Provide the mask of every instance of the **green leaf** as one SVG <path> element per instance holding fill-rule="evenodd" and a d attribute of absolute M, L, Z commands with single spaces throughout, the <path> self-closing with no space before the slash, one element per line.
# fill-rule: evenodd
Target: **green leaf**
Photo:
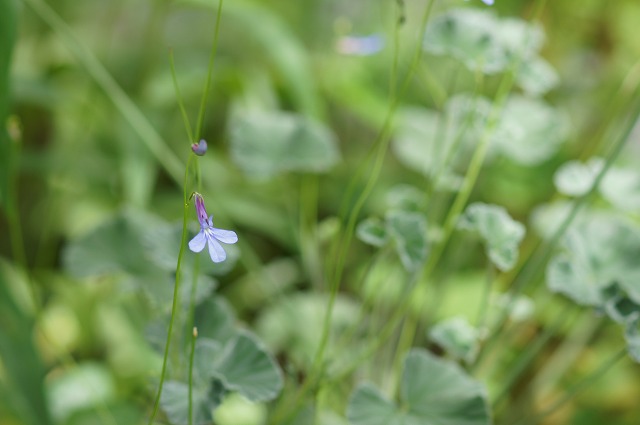
<path fill-rule="evenodd" d="M 449 55 L 461 61 L 468 68 L 473 71 L 478 70 L 488 74 L 499 72 L 505 69 L 510 62 L 496 31 L 500 21 L 492 13 L 471 9 L 454 9 L 433 19 L 428 26 L 424 38 L 423 46 L 426 51 L 438 55 Z"/>
<path fill-rule="evenodd" d="M 623 211 L 636 212 L 640 210 L 640 172 L 635 169 L 611 168 L 604 177 L 599 188 L 602 195 L 607 200 L 613 205 Z"/>
<path fill-rule="evenodd" d="M 399 161 L 409 168 L 427 176 L 437 176 L 450 168 L 458 166 L 466 166 L 473 147 L 476 141 L 480 136 L 487 116 L 490 110 L 490 102 L 482 97 L 476 97 L 462 94 L 454 96 L 447 101 L 443 115 L 425 108 L 406 108 L 400 112 L 399 121 L 396 127 L 392 147 Z"/>
<path fill-rule="evenodd" d="M 223 357 L 215 366 L 215 372 L 228 390 L 238 392 L 248 399 L 255 402 L 272 400 L 279 395 L 283 385 L 283 379 L 282 374 L 276 362 L 259 340 L 253 335 L 247 332 L 242 332 L 225 347 L 225 353 Z"/>
<path fill-rule="evenodd" d="M 364 242 L 372 246 L 381 247 L 387 242 L 389 238 L 385 227 L 381 220 L 372 217 L 366 219 L 359 223 L 356 230 L 357 237 Z"/>
<path fill-rule="evenodd" d="M 483 239 L 486 247 L 487 254 L 496 267 L 503 271 L 507 271 L 514 267 L 518 258 L 518 247 L 525 234 L 525 227 L 520 223 L 512 219 L 505 208 L 495 205 L 491 205 L 480 203 L 469 205 L 460 219 L 459 226 L 466 229 L 477 231 Z"/>
<path fill-rule="evenodd" d="M 294 171 L 319 173 L 326 171 L 338 162 L 340 157 L 334 134 L 326 126 L 297 114 L 285 112 L 269 112 L 247 111 L 246 112 L 233 114 L 230 124 L 231 155 L 236 164 L 249 176 L 259 179 L 266 179 L 284 172 Z"/>
<path fill-rule="evenodd" d="M 73 276 L 78 278 L 95 277 L 112 274 L 123 273 L 135 276 L 158 276 L 157 270 L 171 270 L 167 263 L 155 263 L 153 253 L 155 244 L 171 243 L 170 235 L 167 224 L 155 217 L 139 211 L 127 210 L 80 238 L 70 243 L 63 253 L 63 262 L 67 271 Z M 179 246 L 175 246 L 176 258 Z"/>
<path fill-rule="evenodd" d="M 374 387 L 368 384 L 362 385 L 356 390 L 350 399 L 346 415 L 352 425 L 490 425 L 491 421 L 485 390 L 481 384 L 471 378 L 456 364 L 440 359 L 422 349 L 413 349 L 405 358 L 400 394 L 401 408 L 392 402 Z"/>
<path fill-rule="evenodd" d="M 192 416 L 194 425 L 206 425 L 212 423 L 213 415 L 213 410 L 220 404 L 225 393 L 225 389 L 218 381 L 212 379 L 209 383 L 192 387 Z M 175 381 L 167 381 L 164 385 L 160 403 L 161 407 L 166 414 L 171 424 L 176 425 L 189 425 L 189 407 L 188 400 L 189 388 L 186 383 Z"/>
<path fill-rule="evenodd" d="M 302 368 L 311 366 L 320 340 L 323 324 L 318 318 L 323 317 L 326 311 L 328 297 L 324 295 L 303 293 L 280 297 L 276 303 L 264 309 L 258 321 L 258 333 L 274 352 L 286 352 L 293 365 Z M 332 335 L 340 334 L 353 326 L 358 316 L 358 305 L 352 300 L 343 295 L 337 295 L 335 302 L 331 325 Z M 345 351 L 339 352 L 334 340 L 330 340 L 326 351 L 333 353 L 336 358 L 340 358 L 345 355 Z"/>
<path fill-rule="evenodd" d="M 604 167 L 604 160 L 600 158 L 591 158 L 588 162 L 584 163 L 577 161 L 570 161 L 562 165 L 557 171 L 554 176 L 554 182 L 557 189 L 560 193 L 571 196 L 581 196 L 588 192 L 593 185 L 595 179 Z"/>
<path fill-rule="evenodd" d="M 386 398 L 377 388 L 369 384 L 364 384 L 359 386 L 350 399 L 346 414 L 349 421 L 352 425 L 402 425 L 403 421 L 402 416 L 397 406 Z"/>
<path fill-rule="evenodd" d="M 425 216 L 419 213 L 400 211 L 391 211 L 386 214 L 386 228 L 391 238 L 395 244 L 396 250 L 405 268 L 411 271 L 415 270 L 425 261 L 428 252 L 427 229 L 427 222 Z"/>
<path fill-rule="evenodd" d="M 391 188 L 387 193 L 386 198 L 389 209 L 400 210 L 410 212 L 416 212 L 423 211 L 426 205 L 426 195 L 424 191 L 410 185 L 405 184 L 401 184 Z"/>
<path fill-rule="evenodd" d="M 459 317 L 455 317 L 438 323 L 429 331 L 429 338 L 434 342 L 444 349 L 455 358 L 463 360 L 468 363 L 474 361 L 479 349 L 479 338 L 478 331 L 468 323 L 466 319 Z"/>
<path fill-rule="evenodd" d="M 507 101 L 502 114 L 492 138 L 492 149 L 508 157 L 512 160 L 520 164 L 529 166 L 538 164 L 551 158 L 558 150 L 568 136 L 569 126 L 567 116 L 539 99 L 533 99 L 518 95 L 512 95 Z"/>
<path fill-rule="evenodd" d="M 97 405 L 103 405 L 115 398 L 116 394 L 116 385 L 115 380 L 108 369 L 104 366 L 96 363 L 81 363 L 55 377 L 47 385 L 48 399 L 52 416 L 60 423 L 64 423 L 77 411 L 93 408 Z"/>
<path fill-rule="evenodd" d="M 590 220 L 575 224 L 565 235 L 560 252 L 548 263 L 546 279 L 548 286 L 552 291 L 562 293 L 581 305 L 601 306 L 606 302 L 605 289 L 616 283 L 633 302 L 640 303 L 640 242 L 640 230 L 636 225 L 614 216 L 601 216 L 593 216 Z"/>
<path fill-rule="evenodd" d="M 235 316 L 232 309 L 225 300 L 219 297 L 207 300 L 197 306 L 195 312 L 194 323 L 198 330 L 199 338 L 207 338 L 215 341 L 220 344 L 225 344 L 234 338 L 237 332 L 235 328 Z"/>
<path fill-rule="evenodd" d="M 541 96 L 557 86 L 560 79 L 555 69 L 546 61 L 539 57 L 535 57 L 526 61 L 520 65 L 516 79 L 517 84 L 521 87 L 526 94 L 533 97 Z"/>

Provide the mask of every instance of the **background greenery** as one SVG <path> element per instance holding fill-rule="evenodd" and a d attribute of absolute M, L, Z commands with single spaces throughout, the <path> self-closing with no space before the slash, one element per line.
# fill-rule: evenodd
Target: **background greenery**
<path fill-rule="evenodd" d="M 202 257 L 195 300 L 200 349 L 217 365 L 197 388 L 201 422 L 210 420 L 213 405 L 217 424 L 276 423 L 313 367 L 332 285 L 329 275 L 345 261 L 331 327 L 333 334 L 326 351 L 339 370 L 350 357 L 349 332 L 356 345 L 372 341 L 398 308 L 406 307 L 419 332 L 411 344 L 456 359 L 487 387 L 496 423 L 514 423 L 544 410 L 626 345 L 620 325 L 545 288 L 545 264 L 536 269 L 521 305 L 522 317 L 512 316 L 496 347 L 483 351 L 483 361 L 472 367 L 475 336 L 465 343 L 464 321 L 440 322 L 457 316 L 476 324 L 486 281 L 494 281 L 487 322 L 499 313 L 500 299 L 520 269 L 512 251 L 488 242 L 492 267 L 479 241 L 495 235 L 481 206 L 465 215 L 469 232 L 455 230 L 430 278 L 432 285 L 410 306 L 401 303 L 411 271 L 420 267 L 432 250 L 457 189 L 443 191 L 423 164 L 436 158 L 412 144 L 441 128 L 441 113 L 482 115 L 483 104 L 450 106 L 453 96 L 471 92 L 490 101 L 500 95 L 501 73 L 481 76 L 450 56 L 426 52 L 415 67 L 411 59 L 423 40 L 421 20 L 427 1 L 229 0 L 224 4 L 210 95 L 201 133 L 210 149 L 199 161 L 202 192 L 218 227 L 236 230 L 241 242 L 228 248 L 229 260 L 215 267 Z M 0 4 L 0 117 L 8 123 L 0 128 L 0 184 L 2 200 L 0 227 L 0 422 L 10 424 L 144 423 L 151 409 L 170 309 L 183 203 L 182 180 L 190 150 L 169 65 L 171 51 L 187 115 L 194 124 L 206 78 L 218 4 L 204 0 L 78 1 L 3 0 Z M 640 5 L 637 1 L 557 0 L 546 3 L 539 23 L 546 36 L 538 52 L 558 73 L 540 84 L 556 85 L 541 95 L 549 111 L 509 101 L 514 122 L 523 123 L 523 148 L 512 148 L 510 128 L 498 128 L 506 142 L 490 152 L 469 201 L 502 206 L 528 230 L 509 244 L 520 248 L 519 265 L 526 262 L 538 241 L 548 236 L 559 216 L 539 206 L 584 194 L 594 174 L 581 168 L 556 173 L 567 161 L 607 155 L 623 129 L 640 76 Z M 323 424 L 375 423 L 357 410 L 372 398 L 394 415 L 394 402 L 411 411 L 411 391 L 394 398 L 398 386 L 409 386 L 394 348 L 403 335 L 399 331 L 356 372 L 313 391 L 316 404 L 301 402 L 296 423 L 310 423 L 314 406 Z M 588 388 L 542 421 L 547 424 L 637 424 L 640 419 L 640 367 L 626 356 Z M 632 224 L 609 231 L 584 226 L 568 250 L 578 257 L 576 246 L 612 246 L 637 229 L 640 189 L 619 170 L 638 170 L 640 141 L 636 130 L 617 162 L 619 180 L 605 180 L 589 211 L 620 210 Z M 358 237 L 335 259 L 330 244 L 339 232 L 341 210 L 358 208 L 347 187 L 352 181 L 357 194 L 371 181 L 355 173 L 389 135 L 381 132 L 395 98 L 398 102 L 389 150 L 385 151 L 379 176 L 359 214 Z M 177 348 L 160 420 L 182 423 L 189 408 L 170 404 L 186 394 L 177 377 L 186 375 L 187 362 Z M 339 38 L 348 35 L 380 34 L 385 48 L 371 56 L 344 55 L 335 49 Z M 266 376 L 235 374 L 227 350 L 244 345 L 257 358 Z M 491 10 L 500 17 L 532 18 L 539 1 L 497 0 Z M 639 251 L 632 240 L 609 258 L 613 268 L 633 280 Z M 552 284 L 548 286 L 582 305 L 605 306 L 588 294 Z M 432 17 L 457 7 L 490 9 L 481 2 L 435 1 Z M 404 363 L 429 368 L 434 355 L 411 350 Z M 186 253 L 184 282 L 194 281 L 194 254 Z M 183 288 L 181 316 L 190 313 L 190 284 Z M 461 154 L 452 170 L 464 174 L 469 157 Z M 581 262 L 572 256 L 555 260 L 556 273 L 562 273 L 561 262 Z M 415 195 L 406 185 L 429 191 L 433 196 Z M 183 325 L 176 345 L 190 340 Z M 233 393 L 220 400 L 216 384 Z M 519 97 L 528 90 L 523 84 L 512 91 Z M 536 119 L 550 125 L 537 134 Z M 198 230 L 191 210 L 190 231 Z M 431 241 L 415 238 L 416 228 Z M 399 89 L 410 72 L 407 90 Z M 461 36 L 474 32 L 463 25 Z"/>

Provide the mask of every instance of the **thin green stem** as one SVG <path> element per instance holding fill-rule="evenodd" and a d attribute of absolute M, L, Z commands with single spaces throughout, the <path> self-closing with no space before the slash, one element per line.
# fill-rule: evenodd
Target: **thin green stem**
<path fill-rule="evenodd" d="M 177 315 L 178 307 L 179 291 L 181 280 L 181 271 L 182 261 L 185 250 L 187 235 L 187 227 L 189 207 L 188 196 L 188 185 L 190 166 L 194 155 L 190 155 L 185 168 L 183 191 L 183 199 L 184 203 L 183 212 L 183 221 L 182 228 L 181 243 L 177 262 L 174 289 L 171 317 L 168 330 L 165 346 L 162 366 L 158 390 L 155 398 L 154 407 L 151 415 L 148 424 L 152 425 L 159 408 L 160 401 L 166 373 L 168 356 L 173 332 L 174 320 Z"/>
<path fill-rule="evenodd" d="M 543 419 L 556 411 L 570 401 L 582 391 L 594 383 L 610 370 L 615 364 L 627 355 L 627 350 L 625 346 L 608 359 L 603 362 L 601 366 L 579 382 L 575 384 L 562 396 L 541 413 L 529 418 L 524 418 L 514 425 L 530 425 L 539 423 Z"/>
<path fill-rule="evenodd" d="M 193 329 L 190 347 L 189 365 L 188 378 L 188 424 L 191 425 L 193 424 L 193 370 L 194 358 L 196 342 L 198 334 L 197 328 L 194 325 Z"/>
<path fill-rule="evenodd" d="M 209 60 L 207 78 L 201 100 L 199 112 L 197 120 L 195 136 L 195 141 L 199 140 L 202 133 L 202 129 L 207 102 L 211 86 L 211 81 L 214 67 L 219 35 L 219 31 L 221 19 L 223 3 L 224 0 L 219 0 L 213 39 Z"/>

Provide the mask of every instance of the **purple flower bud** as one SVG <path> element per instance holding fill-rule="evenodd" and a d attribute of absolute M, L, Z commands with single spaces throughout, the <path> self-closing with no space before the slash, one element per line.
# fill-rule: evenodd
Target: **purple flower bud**
<path fill-rule="evenodd" d="M 199 143 L 193 143 L 191 146 L 192 150 L 195 154 L 199 156 L 203 156 L 206 153 L 207 149 L 207 142 L 203 139 L 201 139 Z"/>

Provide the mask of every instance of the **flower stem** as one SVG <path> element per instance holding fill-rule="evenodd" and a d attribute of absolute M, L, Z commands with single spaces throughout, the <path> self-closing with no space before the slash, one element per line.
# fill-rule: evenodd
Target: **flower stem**
<path fill-rule="evenodd" d="M 180 248 L 177 262 L 174 289 L 171 317 L 169 324 L 168 332 L 166 340 L 160 379 L 152 413 L 147 424 L 152 425 L 158 410 L 166 373 L 167 361 L 173 332 L 174 320 L 177 315 L 178 307 L 179 289 L 181 281 L 181 268 L 186 244 L 187 234 L 187 227 L 189 206 L 188 199 L 188 187 L 189 173 L 193 155 L 189 155 L 185 171 L 183 190 L 183 198 L 184 202 L 182 231 Z"/>

